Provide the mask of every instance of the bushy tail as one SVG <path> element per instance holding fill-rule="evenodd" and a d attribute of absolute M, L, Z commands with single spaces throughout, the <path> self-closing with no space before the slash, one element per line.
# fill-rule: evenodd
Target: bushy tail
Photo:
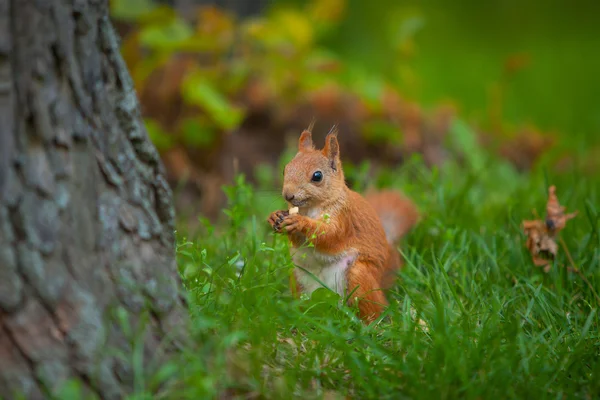
<path fill-rule="evenodd" d="M 397 191 L 389 190 L 383 191 L 370 191 L 366 193 L 365 198 L 375 209 L 382 223 L 389 243 L 394 244 L 409 231 L 417 222 L 419 218 L 419 213 L 415 204 L 409 199 Z"/>

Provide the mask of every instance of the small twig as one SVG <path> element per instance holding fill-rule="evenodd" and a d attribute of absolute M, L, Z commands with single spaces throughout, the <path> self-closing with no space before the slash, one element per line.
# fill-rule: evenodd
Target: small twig
<path fill-rule="evenodd" d="M 574 272 L 581 277 L 583 281 L 587 284 L 589 288 L 592 292 L 600 306 L 600 296 L 596 292 L 593 286 L 589 281 L 582 271 L 576 266 L 574 261 L 562 237 L 559 237 L 559 240 L 566 254 L 568 259 L 571 264 L 571 268 L 573 272 Z"/>

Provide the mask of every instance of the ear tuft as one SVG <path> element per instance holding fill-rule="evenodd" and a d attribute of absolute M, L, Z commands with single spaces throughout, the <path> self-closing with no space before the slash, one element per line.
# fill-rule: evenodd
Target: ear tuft
<path fill-rule="evenodd" d="M 305 151 L 313 149 L 314 147 L 313 148 L 312 134 L 310 130 L 304 130 L 301 135 L 299 139 L 298 146 L 298 150 L 301 151 Z"/>
<path fill-rule="evenodd" d="M 316 122 L 316 118 L 314 116 L 311 120 L 311 121 L 307 129 L 305 130 L 312 133 L 314 126 Z"/>
<path fill-rule="evenodd" d="M 332 169 L 337 172 L 337 165 L 338 167 L 340 153 L 339 148 L 339 144 L 337 138 L 338 131 L 336 126 L 334 125 L 329 132 L 326 137 L 325 141 L 325 145 L 322 152 L 330 161 Z"/>

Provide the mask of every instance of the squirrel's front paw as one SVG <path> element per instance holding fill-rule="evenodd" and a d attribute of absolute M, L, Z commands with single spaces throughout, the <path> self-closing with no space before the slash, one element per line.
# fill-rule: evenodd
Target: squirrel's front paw
<path fill-rule="evenodd" d="M 282 225 L 286 232 L 291 233 L 297 232 L 301 232 L 304 225 L 304 216 L 297 214 L 292 214 L 294 215 L 289 215 L 284 218 Z"/>
<path fill-rule="evenodd" d="M 271 214 L 268 219 L 269 224 L 271 225 L 275 232 L 280 232 L 281 230 L 282 223 L 284 220 L 289 214 L 289 211 L 279 210 L 272 213 Z"/>

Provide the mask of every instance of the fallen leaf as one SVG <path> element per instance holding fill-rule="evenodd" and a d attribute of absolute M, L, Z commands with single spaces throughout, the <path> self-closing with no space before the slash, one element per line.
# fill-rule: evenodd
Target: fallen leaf
<path fill-rule="evenodd" d="M 555 234 L 561 231 L 566 226 L 566 222 L 571 219 L 575 217 L 578 213 L 577 211 L 565 215 L 565 207 L 561 206 L 556 195 L 556 187 L 552 185 L 549 189 L 549 196 L 547 204 L 547 211 L 546 224 L 549 230 L 553 231 Z"/>
<path fill-rule="evenodd" d="M 552 260 L 556 257 L 558 250 L 556 239 L 560 231 L 565 228 L 567 221 L 573 218 L 577 215 L 577 211 L 569 214 L 565 214 L 565 207 L 561 206 L 556 195 L 556 186 L 550 186 L 546 209 L 547 213 L 545 220 L 526 220 L 522 222 L 522 227 L 527 237 L 526 245 L 532 256 L 532 260 L 536 266 L 545 267 L 543 271 L 548 272 L 550 268 Z"/>

